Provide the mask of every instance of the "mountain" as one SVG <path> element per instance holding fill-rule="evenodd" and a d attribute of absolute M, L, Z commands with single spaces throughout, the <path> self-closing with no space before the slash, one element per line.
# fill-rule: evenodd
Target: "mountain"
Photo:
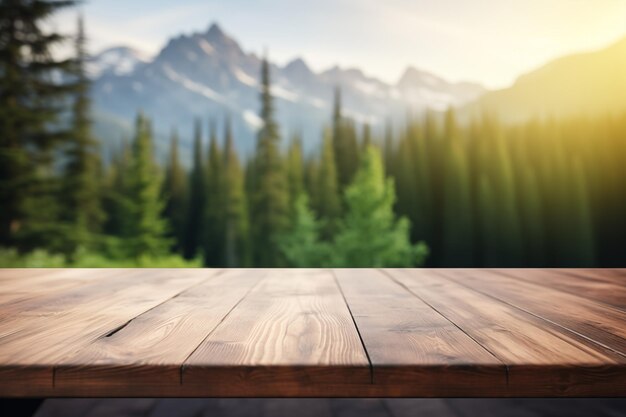
<path fill-rule="evenodd" d="M 515 122 L 523 121 L 536 116 L 564 117 L 581 115 L 592 116 L 626 111 L 626 37 L 620 41 L 606 48 L 593 52 L 574 54 L 557 59 L 538 69 L 520 77 L 510 88 L 487 93 L 465 109 L 468 114 L 478 114 L 482 112 L 499 115 L 502 119 Z"/>
<path fill-rule="evenodd" d="M 140 66 L 149 61 L 149 57 L 137 50 L 127 47 L 121 47 L 109 48 L 101 52 L 96 56 L 89 59 L 86 66 L 87 72 L 92 78 L 98 78 L 107 75 L 125 75 L 133 72 Z"/>
<path fill-rule="evenodd" d="M 421 107 L 426 102 L 428 107 L 438 110 L 444 110 L 451 106 L 458 106 L 470 102 L 478 97 L 482 96 L 485 90 L 481 85 L 474 83 L 462 82 L 452 84 L 433 74 L 412 67 L 408 67 L 397 83 L 397 88 L 404 100 L 408 103 Z"/>
<path fill-rule="evenodd" d="M 93 77 L 93 98 L 96 115 L 100 115 L 101 130 L 106 131 L 107 121 L 115 120 L 118 126 L 129 125 L 139 109 L 151 117 L 158 137 L 163 139 L 175 126 L 181 133 L 184 146 L 188 146 L 194 117 L 217 118 L 218 125 L 228 113 L 233 121 L 238 148 L 248 154 L 254 149 L 255 133 L 261 122 L 258 116 L 260 57 L 243 50 L 236 40 L 214 23 L 205 32 L 171 38 L 154 58 L 150 59 L 129 48 L 119 47 L 109 49 L 94 57 L 89 64 L 89 70 Z M 333 95 L 336 85 L 341 88 L 345 114 L 362 123 L 370 123 L 374 129 L 381 129 L 387 120 L 402 121 L 408 110 L 419 111 L 429 108 L 441 110 L 449 106 L 465 104 L 484 93 L 482 86 L 466 83 L 450 83 L 429 73 L 409 68 L 397 84 L 392 85 L 366 75 L 361 70 L 335 67 L 320 73 L 313 72 L 303 59 L 298 58 L 283 66 L 271 64 L 272 92 L 276 100 L 277 117 L 285 135 L 297 131 L 303 134 L 305 150 L 315 149 L 320 140 L 322 128 L 330 122 Z"/>

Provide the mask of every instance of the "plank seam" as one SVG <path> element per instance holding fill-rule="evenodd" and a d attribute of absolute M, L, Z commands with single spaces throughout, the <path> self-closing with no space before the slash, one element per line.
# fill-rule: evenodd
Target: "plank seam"
<path fill-rule="evenodd" d="M 579 293 L 569 289 L 559 288 L 553 286 L 549 284 L 543 285 L 528 279 L 523 278 L 506 272 L 506 269 L 499 269 L 497 274 L 494 270 L 487 269 L 486 272 L 494 275 L 501 276 L 514 280 L 524 282 L 525 284 L 542 288 L 546 288 L 550 290 L 564 293 L 575 296 L 593 304 L 597 304 L 602 307 L 613 310 L 617 310 L 618 313 L 626 313 L 626 309 L 603 300 L 595 299 L 582 298 Z M 563 276 L 567 276 L 579 278 L 585 278 L 584 276 L 564 273 L 562 274 L 557 271 L 554 271 L 555 273 Z M 595 281 L 599 283 L 603 281 Z M 588 278 L 592 280 L 594 278 Z"/>
<path fill-rule="evenodd" d="M 188 354 L 182 362 L 180 369 L 180 385 L 183 386 L 183 377 L 184 371 L 187 366 L 186 363 L 188 360 L 199 348 L 221 325 L 230 315 L 247 297 L 253 290 L 259 286 L 261 282 L 265 279 L 266 275 L 262 275 L 264 276 L 260 279 L 245 292 L 245 293 L 228 311 L 193 350 L 193 351 Z"/>
<path fill-rule="evenodd" d="M 226 271 L 222 269 L 202 280 L 185 288 L 171 297 L 155 305 L 132 318 L 125 323 L 92 340 L 90 343 L 86 344 L 76 351 L 72 353 L 73 355 L 83 350 L 92 345 L 92 343 L 98 340 L 112 336 L 126 327 L 134 320 L 171 300 L 179 296 L 183 293 L 197 286 L 205 283 L 209 280 L 219 276 Z M 59 365 L 54 365 L 52 368 L 52 387 L 55 388 L 56 384 L 56 372 Z M 64 357 L 70 356 L 68 355 Z"/>
<path fill-rule="evenodd" d="M 225 271 L 222 269 L 202 280 L 188 287 L 183 289 L 169 298 L 153 306 L 132 318 L 125 323 L 106 333 L 98 338 L 99 339 L 110 337 L 127 327 L 130 323 L 153 310 L 174 299 L 178 297 L 184 293 L 194 288 L 204 284 L 208 281 L 222 275 Z"/>
<path fill-rule="evenodd" d="M 355 318 L 352 312 L 348 302 L 346 298 L 342 288 L 333 268 L 330 271 L 339 290 L 341 294 L 347 309 L 349 313 L 358 335 L 360 341 L 369 364 L 370 376 L 370 384 L 374 384 L 374 380 L 373 365 L 368 351 Z"/>
<path fill-rule="evenodd" d="M 391 281 L 395 283 L 404 289 L 424 303 L 449 322 L 457 328 L 464 334 L 472 340 L 479 346 L 500 362 L 504 366 L 505 372 L 506 384 L 508 388 L 509 382 L 509 368 L 508 364 L 504 362 L 501 358 L 481 343 L 471 335 L 440 311 L 417 294 L 410 289 L 409 287 L 395 279 L 390 273 L 383 269 L 378 269 L 379 272 L 391 279 Z"/>
<path fill-rule="evenodd" d="M 438 275 L 454 282 L 468 289 L 479 293 L 496 300 L 533 316 L 537 318 L 552 324 L 562 329 L 585 339 L 601 347 L 611 351 L 621 356 L 626 357 L 626 354 L 592 338 L 549 319 L 524 308 L 516 304 L 507 301 L 496 296 L 471 287 L 464 284 L 455 278 L 440 272 L 434 272 Z M 612 335 L 617 336 L 612 333 L 606 332 Z"/>

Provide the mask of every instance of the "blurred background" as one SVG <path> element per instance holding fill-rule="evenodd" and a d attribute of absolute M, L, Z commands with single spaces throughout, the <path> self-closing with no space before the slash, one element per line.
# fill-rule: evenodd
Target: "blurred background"
<path fill-rule="evenodd" d="M 318 1 L 314 7 L 286 1 L 163 1 L 94 0 L 78 4 L 71 1 L 0 0 L 0 267 L 112 267 L 116 266 L 301 267 L 624 267 L 626 256 L 626 1 L 612 0 L 495 1 Z"/>

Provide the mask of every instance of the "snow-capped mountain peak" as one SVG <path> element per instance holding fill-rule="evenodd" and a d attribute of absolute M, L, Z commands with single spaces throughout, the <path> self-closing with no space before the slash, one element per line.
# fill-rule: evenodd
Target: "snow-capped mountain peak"
<path fill-rule="evenodd" d="M 137 110 L 141 109 L 155 120 L 155 131 L 169 132 L 172 127 L 178 127 L 184 139 L 187 130 L 191 131 L 193 118 L 230 114 L 239 147 L 249 151 L 253 147 L 255 131 L 259 126 L 258 118 L 253 117 L 259 110 L 259 80 L 261 61 L 255 54 L 244 51 L 235 39 L 224 31 L 218 24 L 214 23 L 205 31 L 171 38 L 154 59 L 149 60 L 130 48 L 112 48 L 96 56 L 91 64 L 94 81 L 94 102 L 99 113 L 130 121 Z M 402 121 L 408 109 L 419 110 L 430 108 L 440 109 L 469 101 L 483 92 L 482 88 L 449 83 L 438 77 L 410 67 L 397 85 L 392 85 L 370 76 L 357 68 L 344 69 L 337 66 L 320 73 L 313 71 L 301 57 L 283 66 L 271 64 L 272 93 L 276 100 L 276 116 L 285 133 L 296 130 L 304 132 L 305 147 L 313 148 L 320 139 L 323 126 L 329 121 L 335 87 L 341 88 L 344 113 L 359 123 L 370 123 L 374 129 L 390 118 Z"/>
<path fill-rule="evenodd" d="M 92 78 L 98 78 L 104 75 L 126 75 L 132 73 L 135 69 L 149 61 L 150 57 L 146 54 L 136 49 L 124 46 L 118 46 L 109 48 L 91 57 L 88 61 L 86 66 L 87 72 Z"/>

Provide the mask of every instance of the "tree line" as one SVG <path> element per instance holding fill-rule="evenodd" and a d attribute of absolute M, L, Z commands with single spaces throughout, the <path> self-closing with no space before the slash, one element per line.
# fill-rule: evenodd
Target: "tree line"
<path fill-rule="evenodd" d="M 221 138 L 214 123 L 204 130 L 204 120 L 195 120 L 191 168 L 180 159 L 178 134 L 173 130 L 166 160 L 158 161 L 154 153 L 154 135 L 149 115 L 137 114 L 133 136 L 105 163 L 101 158 L 101 143 L 92 135 L 85 31 L 81 20 L 74 40 L 75 54 L 71 59 L 56 60 L 49 49 L 66 38 L 43 31 L 40 23 L 59 9 L 74 4 L 70 1 L 46 1 L 0 0 L 0 224 L 1 262 L 8 267 L 37 252 L 54 265 L 106 266 L 110 265 L 235 267 L 240 266 L 348 267 L 465 266 L 616 266 L 623 262 L 626 236 L 622 219 L 626 208 L 624 155 L 626 130 L 626 114 L 595 119 L 535 120 L 511 127 L 488 115 L 461 122 L 452 108 L 443 114 L 432 112 L 409 118 L 403 127 L 387 125 L 382 133 L 360 125 L 343 114 L 340 89 L 336 89 L 334 105 L 318 151 L 303 155 L 301 139 L 295 134 L 283 147 L 280 127 L 276 121 L 269 66 L 265 58 L 261 64 L 260 115 L 262 122 L 254 154 L 245 160 L 238 155 L 229 118 L 224 119 Z"/>

